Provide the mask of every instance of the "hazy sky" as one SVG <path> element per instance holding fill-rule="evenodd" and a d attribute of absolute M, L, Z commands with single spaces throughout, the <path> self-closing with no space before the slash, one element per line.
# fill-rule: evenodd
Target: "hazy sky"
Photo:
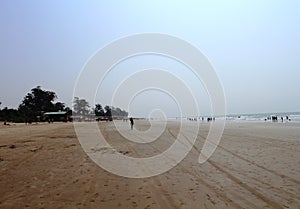
<path fill-rule="evenodd" d="M 166 33 L 183 39 L 193 44 L 206 55 L 213 65 L 224 87 L 226 96 L 228 113 L 246 113 L 269 112 L 300 111 L 299 83 L 300 73 L 300 1 L 221 1 L 156 1 L 46 1 L 29 0 L 25 1 L 3 0 L 0 3 L 0 67 L 1 71 L 0 84 L 0 95 L 1 107 L 17 107 L 27 92 L 35 86 L 40 85 L 45 89 L 54 90 L 59 96 L 58 100 L 71 105 L 74 85 L 77 77 L 86 61 L 95 51 L 116 39 L 132 34 L 148 32 Z M 199 100 L 203 103 L 203 113 L 209 112 L 208 100 L 204 89 L 199 89 Z M 138 112 L 139 103 L 150 103 L 138 97 L 132 104 Z M 104 94 L 100 94 L 99 103 L 107 103 Z M 168 101 L 161 99 L 156 103 L 159 107 Z M 148 92 L 151 97 L 160 97 L 159 93 Z M 126 73 L 126 62 L 121 69 Z M 176 105 L 169 103 L 176 109 Z"/>

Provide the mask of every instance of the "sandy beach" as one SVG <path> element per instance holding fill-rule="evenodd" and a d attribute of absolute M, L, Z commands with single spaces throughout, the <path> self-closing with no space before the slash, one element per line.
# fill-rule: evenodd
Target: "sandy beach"
<path fill-rule="evenodd" d="M 221 142 L 212 157 L 204 164 L 198 164 L 199 154 L 209 130 L 209 123 L 201 123 L 197 140 L 192 150 L 181 163 L 169 171 L 161 175 L 143 179 L 133 179 L 117 176 L 106 171 L 94 163 L 83 150 L 76 136 L 72 123 L 55 123 L 53 124 L 44 124 L 0 126 L 0 208 L 103 208 L 124 209 L 189 208 L 300 208 L 300 123 L 227 123 Z M 173 142 L 178 132 L 178 122 L 169 122 L 166 129 L 157 141 L 147 144 L 138 144 L 127 140 L 119 134 L 112 122 L 101 122 L 99 125 L 107 140 L 113 147 L 117 147 L 119 152 L 129 156 L 138 157 L 152 156 L 167 149 Z M 136 121 L 135 128 L 139 130 L 146 130 L 150 127 L 148 121 Z"/>

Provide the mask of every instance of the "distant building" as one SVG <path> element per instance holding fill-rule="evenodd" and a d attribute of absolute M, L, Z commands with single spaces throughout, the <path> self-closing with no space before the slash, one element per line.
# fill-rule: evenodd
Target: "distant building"
<path fill-rule="evenodd" d="M 72 120 L 68 112 L 62 111 L 58 112 L 46 112 L 44 113 L 44 117 L 45 121 L 58 121 L 65 122 L 70 121 Z"/>

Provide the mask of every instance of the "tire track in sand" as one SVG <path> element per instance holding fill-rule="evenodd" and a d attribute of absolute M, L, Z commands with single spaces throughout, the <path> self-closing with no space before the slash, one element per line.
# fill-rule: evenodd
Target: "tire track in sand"
<path fill-rule="evenodd" d="M 225 151 L 240 159 L 256 166 L 273 174 L 280 177 L 280 178 L 289 179 L 287 180 L 294 182 L 292 183 L 300 184 L 300 181 L 297 180 L 283 174 L 281 174 L 273 170 L 267 168 L 254 162 L 254 161 L 249 160 L 235 153 L 220 145 L 215 145 L 217 146 Z M 203 136 L 199 135 L 202 139 L 206 140 L 207 139 Z M 215 143 L 211 142 L 209 142 L 213 144 Z"/>
<path fill-rule="evenodd" d="M 150 182 L 150 184 L 148 184 L 148 187 L 151 188 L 151 191 L 153 199 L 156 203 L 156 204 L 160 206 L 160 208 L 169 209 L 171 209 L 178 208 L 174 200 L 169 193 L 169 192 L 163 189 L 162 186 L 158 186 L 163 184 L 161 182 L 161 181 L 157 179 L 151 179 Z M 136 151 L 132 145 L 131 147 L 129 143 L 125 146 L 127 147 L 127 151 L 131 151 L 132 152 L 136 155 L 139 155 L 137 151 Z M 106 139 L 108 139 L 107 141 L 109 142 L 109 133 L 108 135 L 109 129 L 108 131 L 106 125 L 103 131 Z M 124 138 L 117 130 L 116 133 L 120 138 Z M 154 149 L 158 151 L 160 151 L 155 148 L 156 147 L 150 146 Z M 128 134 L 132 135 L 133 134 L 129 131 L 128 130 Z"/>
<path fill-rule="evenodd" d="M 270 199 L 259 192 L 258 191 L 247 184 L 243 182 L 239 179 L 227 171 L 222 168 L 215 162 L 209 159 L 208 158 L 207 162 L 221 172 L 227 176 L 230 180 L 234 182 L 241 187 L 248 191 L 256 197 L 266 203 L 273 208 L 277 209 L 281 209 L 282 207 L 282 205 L 274 201 L 270 200 Z M 200 155 L 201 152 L 197 147 L 193 145 L 193 149 L 197 151 Z M 181 134 L 188 140 L 186 141 L 190 142 L 188 137 L 184 134 Z M 172 132 L 169 130 L 168 128 L 169 132 Z"/>
<path fill-rule="evenodd" d="M 292 178 L 282 174 L 277 173 L 277 172 L 267 168 L 258 164 L 253 161 L 247 159 L 231 151 L 220 145 L 216 145 L 217 147 L 222 149 L 223 151 L 227 152 L 232 155 L 236 157 L 241 160 L 251 164 L 253 166 L 259 167 L 258 168 L 270 173 L 281 178 L 283 183 L 287 183 L 285 182 L 288 181 L 292 182 L 296 184 L 300 184 L 300 182 L 295 179 Z M 262 184 L 277 191 L 279 193 L 277 194 L 284 193 L 288 196 L 291 197 L 292 197 L 296 200 L 298 200 L 300 197 L 294 193 L 287 191 L 283 188 L 274 187 L 274 186 L 263 181 L 258 178 L 254 178 L 250 176 L 245 173 L 243 174 L 237 171 L 240 175 L 247 176 L 253 180 Z M 206 138 L 200 135 L 199 136 L 203 139 L 205 139 Z M 209 142 L 213 144 L 215 143 L 211 142 Z M 293 191 L 296 192 L 297 194 L 297 191 Z"/>
<path fill-rule="evenodd" d="M 183 166 L 183 164 L 181 163 L 176 166 L 179 166 L 184 172 L 182 173 L 186 173 L 191 175 L 195 177 L 196 181 L 208 188 L 210 190 L 214 192 L 218 197 L 218 198 L 222 199 L 224 203 L 229 205 L 234 208 L 240 209 L 244 208 L 238 204 L 228 197 L 227 197 L 225 193 L 220 192 L 214 187 L 210 184 L 202 179 L 202 176 L 201 176 L 195 172 L 191 171 L 190 168 Z M 174 205 L 174 200 L 168 195 L 167 201 L 167 205 L 171 205 L 173 207 L 169 207 L 173 209 L 175 208 L 178 208 L 179 206 Z M 157 201 L 160 202 L 161 202 L 161 197 L 164 196 L 165 196 L 161 189 L 162 188 L 159 189 L 158 192 L 163 195 L 157 196 Z M 150 144 L 146 144 L 149 146 L 153 149 L 160 153 L 162 151 L 161 150 L 155 147 Z M 176 137 L 168 128 L 168 129 L 167 129 L 171 137 L 173 137 L 175 141 L 176 139 Z M 158 204 L 162 205 L 165 205 L 165 201 L 161 203 Z M 153 189 L 157 191 L 157 190 L 154 186 Z"/>

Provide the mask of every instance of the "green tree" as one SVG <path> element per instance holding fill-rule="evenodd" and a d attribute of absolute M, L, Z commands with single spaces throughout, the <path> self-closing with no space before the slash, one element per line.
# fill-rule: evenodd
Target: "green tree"
<path fill-rule="evenodd" d="M 89 107 L 90 107 L 88 102 L 84 99 L 81 99 L 77 97 L 75 97 L 73 103 L 73 105 L 74 113 L 78 115 L 85 115 L 89 113 Z"/>
<path fill-rule="evenodd" d="M 56 102 L 54 105 L 55 112 L 56 111 L 64 111 L 65 109 L 65 104 L 61 102 Z"/>
<path fill-rule="evenodd" d="M 65 107 L 64 110 L 66 112 L 71 116 L 72 114 L 72 109 L 69 107 Z"/>
<path fill-rule="evenodd" d="M 54 111 L 55 111 L 55 106 L 53 102 L 57 97 L 55 93 L 55 92 L 50 91 L 42 90 L 40 86 L 38 86 L 30 90 L 32 91 L 26 95 L 23 100 L 18 109 L 19 113 L 26 119 L 24 120 L 35 120 L 37 116 L 40 116 L 43 112 Z"/>
<path fill-rule="evenodd" d="M 105 113 L 101 104 L 96 104 L 95 107 L 95 115 L 98 116 L 105 116 Z"/>
<path fill-rule="evenodd" d="M 107 105 L 106 105 L 104 109 L 105 109 L 105 115 L 107 116 L 111 116 L 112 114 L 111 108 Z"/>
<path fill-rule="evenodd" d="M 122 110 L 119 108 L 112 107 L 112 111 L 111 109 L 112 113 L 112 116 L 119 116 L 124 117 L 128 116 L 128 113 L 126 111 Z"/>
<path fill-rule="evenodd" d="M 105 116 L 107 116 L 109 120 L 112 120 L 112 110 L 107 104 L 104 109 L 105 109 Z"/>
<path fill-rule="evenodd" d="M 6 107 L 1 110 L 0 111 L 0 121 L 17 122 L 21 122 L 23 121 L 22 118 L 20 118 L 19 112 L 15 109 L 9 109 Z"/>

